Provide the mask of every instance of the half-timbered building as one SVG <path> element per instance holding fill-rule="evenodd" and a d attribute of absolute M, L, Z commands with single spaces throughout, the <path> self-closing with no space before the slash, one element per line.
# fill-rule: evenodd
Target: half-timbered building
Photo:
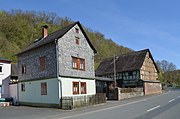
<path fill-rule="evenodd" d="M 119 87 L 144 87 L 144 93 L 146 94 L 157 93 L 161 92 L 161 84 L 158 80 L 158 69 L 153 58 L 151 53 L 149 49 L 144 49 L 146 50 L 137 51 L 132 53 L 126 54 L 120 56 L 116 56 L 112 58 L 107 59 L 101 62 L 99 66 L 96 71 L 96 76 L 101 77 L 112 78 L 114 81 L 116 86 Z"/>

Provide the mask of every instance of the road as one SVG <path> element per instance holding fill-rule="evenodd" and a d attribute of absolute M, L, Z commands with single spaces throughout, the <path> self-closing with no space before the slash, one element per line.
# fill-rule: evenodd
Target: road
<path fill-rule="evenodd" d="M 170 91 L 158 95 L 154 95 L 135 98 L 121 101 L 109 101 L 105 104 L 78 109 L 70 111 L 65 111 L 57 109 L 43 108 L 24 107 L 22 106 L 18 107 L 14 107 L 0 108 L 0 119 L 180 119 L 180 89 L 171 89 Z"/>

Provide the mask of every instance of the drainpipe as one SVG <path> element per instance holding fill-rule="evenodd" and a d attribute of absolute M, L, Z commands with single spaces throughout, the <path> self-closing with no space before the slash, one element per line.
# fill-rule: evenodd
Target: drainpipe
<path fill-rule="evenodd" d="M 56 72 L 58 82 L 60 82 L 60 92 L 61 96 L 60 103 L 61 107 L 59 108 L 62 108 L 62 82 L 59 78 L 59 64 L 58 55 L 59 51 L 58 46 L 58 39 L 55 39 L 56 49 L 56 56 L 57 68 L 56 67 L 57 74 Z"/>

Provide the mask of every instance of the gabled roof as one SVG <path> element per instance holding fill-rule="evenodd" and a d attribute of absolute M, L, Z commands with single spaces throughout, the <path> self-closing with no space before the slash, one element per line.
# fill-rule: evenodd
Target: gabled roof
<path fill-rule="evenodd" d="M 116 72 L 123 72 L 127 71 L 140 70 L 140 69 L 142 66 L 147 53 L 148 51 L 150 56 L 153 61 L 156 68 L 158 71 L 158 69 L 154 61 L 149 49 L 144 49 L 146 50 L 137 51 L 132 53 L 126 54 L 119 56 L 118 57 L 115 62 L 116 64 Z M 113 74 L 114 68 L 114 58 L 110 58 L 108 59 L 107 59 L 101 62 L 99 66 L 96 71 L 96 76 L 100 76 L 109 74 Z"/>
<path fill-rule="evenodd" d="M 96 49 L 95 49 L 87 36 L 81 25 L 79 21 L 77 22 L 75 22 L 67 26 L 52 33 L 47 36 L 48 37 L 42 38 L 42 37 L 36 40 L 28 46 L 26 48 L 22 49 L 21 53 L 18 54 L 20 54 L 31 50 L 39 47 L 49 43 L 53 42 L 57 39 L 61 38 L 63 36 L 73 27 L 77 24 L 80 28 L 87 40 L 90 46 L 94 52 L 95 53 L 97 53 Z"/>

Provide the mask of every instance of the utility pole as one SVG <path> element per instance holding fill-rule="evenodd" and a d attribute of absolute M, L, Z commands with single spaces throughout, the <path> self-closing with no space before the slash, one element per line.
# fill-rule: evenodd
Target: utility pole
<path fill-rule="evenodd" d="M 116 58 L 119 58 L 114 55 L 114 81 L 115 87 L 117 87 L 116 76 Z"/>

